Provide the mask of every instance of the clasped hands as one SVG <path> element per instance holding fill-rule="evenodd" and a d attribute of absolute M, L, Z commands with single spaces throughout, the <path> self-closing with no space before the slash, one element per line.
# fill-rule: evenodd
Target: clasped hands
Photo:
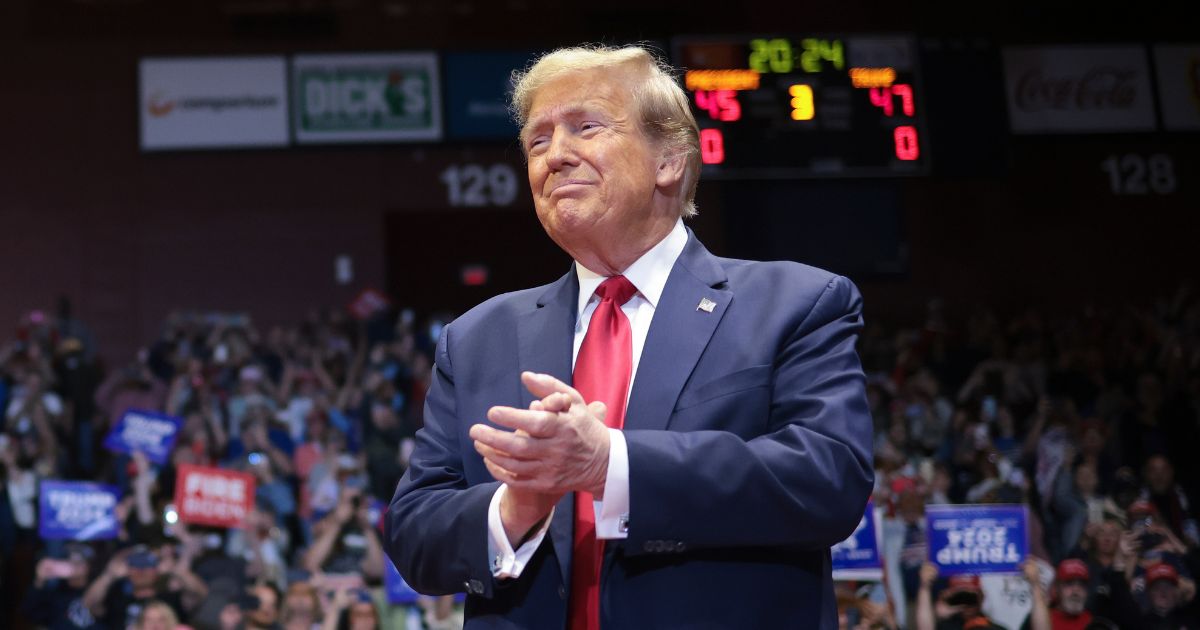
<path fill-rule="evenodd" d="M 492 476 L 508 486 L 500 502 L 501 519 L 509 538 L 515 545 L 548 514 L 562 496 L 571 491 L 589 491 L 597 500 L 603 497 L 608 465 L 610 438 L 604 421 L 606 407 L 601 401 L 587 403 L 578 391 L 550 375 L 522 372 L 522 384 L 536 397 L 528 409 L 500 406 L 490 408 L 487 415 L 489 421 L 514 431 L 504 431 L 481 423 L 470 427 L 469 434 Z"/>

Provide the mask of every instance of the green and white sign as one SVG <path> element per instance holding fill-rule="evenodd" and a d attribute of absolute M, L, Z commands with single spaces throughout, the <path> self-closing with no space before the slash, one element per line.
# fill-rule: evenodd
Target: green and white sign
<path fill-rule="evenodd" d="M 296 55 L 292 62 L 292 80 L 293 100 L 292 124 L 295 141 L 300 144 L 435 141 L 442 139 L 440 85 L 435 53 L 385 53 L 371 54 Z"/>

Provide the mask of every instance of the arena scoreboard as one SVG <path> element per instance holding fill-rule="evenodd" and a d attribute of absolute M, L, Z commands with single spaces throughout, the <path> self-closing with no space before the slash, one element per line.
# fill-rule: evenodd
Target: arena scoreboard
<path fill-rule="evenodd" d="M 699 126 L 704 176 L 727 178 L 863 177 L 924 175 L 928 172 L 929 150 L 923 123 L 923 103 L 915 44 L 908 36 L 765 35 L 740 37 L 683 37 L 673 41 L 674 61 L 684 72 L 682 78 Z"/>

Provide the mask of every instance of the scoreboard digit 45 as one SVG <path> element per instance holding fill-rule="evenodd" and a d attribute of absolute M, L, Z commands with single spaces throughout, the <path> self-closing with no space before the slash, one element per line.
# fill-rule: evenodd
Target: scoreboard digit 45
<path fill-rule="evenodd" d="M 928 172 L 928 152 L 915 44 L 909 36 L 774 36 L 681 38 L 674 42 L 675 61 L 685 70 L 684 82 L 699 126 L 705 175 L 726 178 L 783 178 L 843 176 L 863 177 L 923 175 Z"/>

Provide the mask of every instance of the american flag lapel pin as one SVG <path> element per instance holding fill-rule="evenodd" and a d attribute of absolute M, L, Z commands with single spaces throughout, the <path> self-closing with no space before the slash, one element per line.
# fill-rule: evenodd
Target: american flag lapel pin
<path fill-rule="evenodd" d="M 707 298 L 702 298 L 697 307 L 697 311 L 703 311 L 707 313 L 712 313 L 717 304 L 711 300 Z"/>

